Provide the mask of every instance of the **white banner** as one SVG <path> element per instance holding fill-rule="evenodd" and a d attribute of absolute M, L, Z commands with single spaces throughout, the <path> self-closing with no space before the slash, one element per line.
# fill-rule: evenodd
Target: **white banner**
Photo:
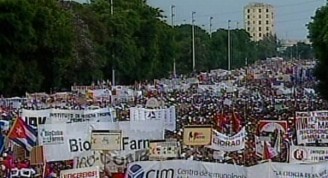
<path fill-rule="evenodd" d="M 136 162 L 129 164 L 128 169 L 127 167 L 126 177 L 133 178 L 187 178 L 185 177 L 192 178 L 247 178 L 246 168 L 239 166 L 228 164 L 221 164 L 205 162 L 194 161 L 188 160 L 172 160 L 170 161 L 152 161 Z"/>
<path fill-rule="evenodd" d="M 142 120 L 160 120 L 164 122 L 165 128 L 166 129 L 172 131 L 174 131 L 176 128 L 176 111 L 174 106 L 171 106 L 171 107 L 164 109 L 150 109 L 131 107 L 130 110 L 130 119 L 131 121 Z"/>
<path fill-rule="evenodd" d="M 134 150 L 149 149 L 149 140 L 163 140 L 164 138 L 163 122 L 155 120 L 152 121 L 116 122 L 102 122 L 92 123 L 82 122 L 66 124 L 67 123 L 59 124 L 45 124 L 39 126 L 39 130 L 50 132 L 57 131 L 61 128 L 66 128 L 66 132 L 64 132 L 64 143 L 60 144 L 44 145 L 44 152 L 46 160 L 50 161 L 69 160 L 82 155 L 87 155 L 87 156 L 91 154 L 91 130 L 122 130 L 123 137 L 122 138 L 122 151 Z M 43 139 L 41 133 L 39 131 L 39 139 Z M 57 152 L 61 149 L 60 153 Z M 148 124 L 151 124 L 150 128 Z"/>
<path fill-rule="evenodd" d="M 258 164 L 258 165 L 247 168 L 247 177 L 250 178 L 327 178 L 328 176 L 328 166 L 327 162 L 320 163 L 314 164 L 294 164 L 282 163 L 278 163 L 266 162 L 268 163 Z"/>
<path fill-rule="evenodd" d="M 328 148 L 326 147 L 317 147 L 299 146 L 291 146 L 290 149 L 290 163 L 310 163 L 317 162 L 328 161 Z"/>
<path fill-rule="evenodd" d="M 60 178 L 76 178 L 74 177 L 83 178 L 100 178 L 99 168 L 97 167 L 90 167 L 88 168 L 73 169 L 65 170 L 60 171 Z"/>
<path fill-rule="evenodd" d="M 63 123 L 84 122 L 114 122 L 116 116 L 116 112 L 115 109 L 111 108 L 99 108 L 101 109 L 87 110 L 72 110 L 56 109 L 52 109 L 50 115 L 50 121 L 45 123 Z"/>
<path fill-rule="evenodd" d="M 48 121 L 50 117 L 51 109 L 37 110 L 32 110 L 22 109 L 21 118 L 29 125 L 33 127 L 31 128 L 37 129 L 38 125 L 43 124 L 44 124 Z"/>
<path fill-rule="evenodd" d="M 226 152 L 236 151 L 244 149 L 245 145 L 245 141 L 246 133 L 245 127 L 243 127 L 238 133 L 232 136 L 228 136 L 218 132 L 214 131 L 213 135 L 212 136 L 212 144 L 209 146 L 205 146 L 212 149 L 215 150 L 228 151 Z"/>
<path fill-rule="evenodd" d="M 80 122 L 86 122 L 84 121 L 93 122 L 114 122 L 116 117 L 116 112 L 114 108 L 99 108 L 101 109 L 87 110 L 80 110 L 52 109 L 36 110 L 32 110 L 22 109 L 21 117 L 26 123 L 36 129 L 38 125 L 43 124 L 67 123 Z"/>
<path fill-rule="evenodd" d="M 299 164 L 277 163 L 268 162 L 260 164 L 250 167 L 244 167 L 236 165 L 204 162 L 187 160 L 171 160 L 169 161 L 152 161 L 134 162 L 129 165 L 126 173 L 126 177 L 133 178 L 181 178 L 186 178 L 184 177 L 193 178 L 328 178 L 328 163 L 324 162 L 315 164 Z"/>

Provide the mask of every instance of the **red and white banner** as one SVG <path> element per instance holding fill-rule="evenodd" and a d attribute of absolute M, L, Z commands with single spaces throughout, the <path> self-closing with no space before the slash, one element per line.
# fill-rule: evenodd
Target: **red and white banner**
<path fill-rule="evenodd" d="M 82 168 L 76 169 L 64 170 L 60 171 L 60 178 L 100 178 L 99 169 L 99 167 L 89 167 L 87 168 Z"/>
<path fill-rule="evenodd" d="M 262 120 L 259 122 L 258 129 L 258 136 L 259 136 L 261 141 L 272 141 L 270 137 L 273 133 L 278 132 L 280 129 L 280 132 L 286 134 L 287 132 L 288 124 L 287 126 L 287 121 L 283 121 L 267 120 Z"/>

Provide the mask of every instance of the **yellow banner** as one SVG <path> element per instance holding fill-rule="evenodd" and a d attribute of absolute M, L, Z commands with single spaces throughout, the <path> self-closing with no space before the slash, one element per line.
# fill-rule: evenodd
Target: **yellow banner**
<path fill-rule="evenodd" d="M 210 145 L 211 144 L 212 134 L 212 127 L 210 126 L 192 125 L 194 126 L 186 126 L 184 127 L 183 138 L 183 142 L 185 145 L 194 146 Z"/>

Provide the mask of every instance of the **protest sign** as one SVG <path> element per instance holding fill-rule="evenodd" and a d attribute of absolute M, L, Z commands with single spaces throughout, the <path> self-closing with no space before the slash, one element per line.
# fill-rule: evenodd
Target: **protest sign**
<path fill-rule="evenodd" d="M 91 134 L 91 138 L 92 142 L 91 147 L 92 150 L 121 150 L 121 146 L 122 134 L 121 130 L 93 130 Z"/>
<path fill-rule="evenodd" d="M 314 111 L 312 112 L 296 112 L 295 124 L 297 132 L 297 138 L 298 144 L 303 144 L 319 142 L 324 143 L 328 143 L 328 111 Z"/>
<path fill-rule="evenodd" d="M 164 158 L 177 158 L 180 152 L 180 149 L 179 142 L 175 141 L 169 141 L 162 140 L 158 141 L 150 141 L 150 146 L 149 150 L 150 156 L 149 154 L 150 159 Z"/>
<path fill-rule="evenodd" d="M 291 146 L 290 149 L 290 163 L 309 163 L 327 161 L 328 159 L 328 148 L 326 147 L 317 147 L 299 146 Z"/>
<path fill-rule="evenodd" d="M 173 131 L 176 129 L 176 111 L 174 106 L 171 106 L 171 107 L 163 109 L 151 109 L 141 108 L 131 107 L 130 110 L 130 119 L 131 121 L 142 120 L 160 120 L 164 122 L 164 128 L 168 130 Z"/>
<path fill-rule="evenodd" d="M 87 167 L 89 168 L 84 168 L 74 169 L 64 170 L 60 171 L 60 178 L 71 178 L 75 177 L 82 178 L 100 178 L 99 169 L 98 167 Z"/>
<path fill-rule="evenodd" d="M 245 148 L 245 142 L 246 132 L 245 127 L 243 127 L 238 133 L 232 136 L 228 136 L 218 132 L 214 131 L 212 132 L 214 132 L 212 136 L 212 142 L 210 146 L 207 146 L 207 147 L 215 150 L 228 151 L 226 152 L 237 151 Z"/>
<path fill-rule="evenodd" d="M 211 144 L 212 138 L 212 128 L 211 126 L 193 125 L 191 126 L 185 126 L 183 132 L 183 141 L 184 145 L 196 146 L 209 145 Z"/>

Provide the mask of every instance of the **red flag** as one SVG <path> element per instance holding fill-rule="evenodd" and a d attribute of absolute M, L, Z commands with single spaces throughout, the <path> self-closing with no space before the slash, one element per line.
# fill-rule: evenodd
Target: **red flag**
<path fill-rule="evenodd" d="M 223 110 L 222 112 L 216 115 L 216 122 L 217 126 L 219 129 L 219 131 L 222 131 L 225 127 L 225 126 L 228 122 L 227 117 L 224 115 Z"/>
<path fill-rule="evenodd" d="M 266 160 L 271 159 L 276 156 L 278 155 L 274 148 L 271 147 L 270 143 L 269 143 L 265 141 L 264 144 L 263 156 L 263 160 Z"/>
<path fill-rule="evenodd" d="M 234 112 L 233 111 L 232 118 L 232 128 L 234 132 L 239 132 L 241 129 L 242 128 L 241 123 L 241 118 Z"/>

